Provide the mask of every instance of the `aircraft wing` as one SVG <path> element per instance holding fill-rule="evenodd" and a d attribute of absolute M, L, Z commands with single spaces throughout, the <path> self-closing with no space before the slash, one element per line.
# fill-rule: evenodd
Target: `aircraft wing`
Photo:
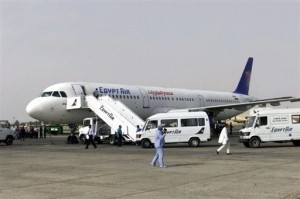
<path fill-rule="evenodd" d="M 191 108 L 187 110 L 191 112 L 196 111 L 203 111 L 210 112 L 215 114 L 216 113 L 221 112 L 225 109 L 232 109 L 241 110 L 245 110 L 245 111 L 251 108 L 256 105 L 261 105 L 266 106 L 264 105 L 269 104 L 273 106 L 279 106 L 280 104 L 280 102 L 285 102 L 287 101 L 292 102 L 296 102 L 300 101 L 300 98 L 290 97 L 279 97 L 281 98 L 276 98 L 264 99 L 256 100 L 249 102 L 238 103 L 228 104 L 218 105 L 214 106 L 210 106 L 195 108 Z"/>

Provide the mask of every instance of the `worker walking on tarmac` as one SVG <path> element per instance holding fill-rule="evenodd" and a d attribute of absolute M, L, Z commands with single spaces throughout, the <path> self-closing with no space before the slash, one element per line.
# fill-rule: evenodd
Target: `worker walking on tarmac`
<path fill-rule="evenodd" d="M 166 168 L 166 165 L 164 163 L 164 152 L 163 148 L 165 143 L 165 138 L 167 130 L 168 129 L 164 129 L 163 131 L 163 126 L 161 125 L 159 125 L 157 130 L 156 132 L 155 139 L 155 143 L 156 153 L 153 158 L 151 162 L 151 164 L 154 168 L 158 159 L 160 166 L 160 168 Z"/>
<path fill-rule="evenodd" d="M 91 125 L 89 125 L 89 129 L 87 134 L 88 138 L 86 141 L 86 145 L 85 149 L 88 149 L 90 143 L 92 143 L 94 147 L 94 148 L 98 148 L 97 147 L 94 142 L 95 133 L 93 129 L 92 130 Z"/>
<path fill-rule="evenodd" d="M 219 137 L 218 143 L 220 143 L 223 145 L 216 150 L 217 156 L 221 150 L 227 146 L 227 155 L 231 155 L 230 150 L 230 143 L 228 138 L 228 134 L 227 130 L 228 124 L 225 123 L 225 125 L 222 130 Z"/>

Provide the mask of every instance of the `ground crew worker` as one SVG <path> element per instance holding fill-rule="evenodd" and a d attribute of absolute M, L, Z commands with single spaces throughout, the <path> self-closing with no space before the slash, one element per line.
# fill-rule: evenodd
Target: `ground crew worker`
<path fill-rule="evenodd" d="M 167 128 L 166 130 L 165 128 L 163 132 L 163 127 L 162 125 L 159 125 L 157 130 L 156 132 L 155 139 L 155 143 L 156 153 L 152 160 L 151 164 L 154 168 L 158 159 L 160 166 L 160 168 L 166 168 L 166 165 L 164 163 L 164 152 L 163 148 L 165 143 L 165 139 Z"/>
<path fill-rule="evenodd" d="M 94 148 L 98 148 L 97 147 L 94 142 L 95 132 L 94 131 L 91 127 L 91 125 L 89 125 L 89 129 L 87 135 L 88 135 L 88 139 L 86 141 L 86 145 L 85 149 L 88 149 L 90 143 L 92 143 L 94 147 Z"/>
<path fill-rule="evenodd" d="M 227 146 L 227 155 L 231 155 L 230 150 L 230 141 L 229 143 L 227 128 L 228 124 L 225 123 L 225 125 L 222 130 L 219 137 L 218 143 L 220 143 L 223 145 L 216 150 L 217 156 L 221 150 Z"/>
<path fill-rule="evenodd" d="M 120 124 L 119 127 L 116 132 L 117 139 L 117 143 L 120 148 L 122 145 L 122 127 Z"/>

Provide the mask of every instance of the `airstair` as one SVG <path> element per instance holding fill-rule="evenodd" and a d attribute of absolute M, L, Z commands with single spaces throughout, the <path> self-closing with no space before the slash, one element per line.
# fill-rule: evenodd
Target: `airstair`
<path fill-rule="evenodd" d="M 117 101 L 108 96 L 99 97 L 98 99 L 91 95 L 86 96 L 86 102 L 88 107 L 102 119 L 105 123 L 111 127 L 111 133 L 113 136 L 120 124 L 122 127 L 123 137 L 126 142 L 136 142 L 136 126 L 138 125 L 142 127 L 145 121 L 143 120 L 136 114 L 124 104 L 120 101 Z"/>

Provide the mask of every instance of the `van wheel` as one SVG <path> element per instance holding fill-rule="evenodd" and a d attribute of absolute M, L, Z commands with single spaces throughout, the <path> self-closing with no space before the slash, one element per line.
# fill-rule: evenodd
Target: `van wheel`
<path fill-rule="evenodd" d="M 143 139 L 141 143 L 142 147 L 145 148 L 150 148 L 152 145 L 151 141 L 148 139 Z"/>
<path fill-rule="evenodd" d="M 189 146 L 194 147 L 198 147 L 200 143 L 200 140 L 197 138 L 191 138 L 189 142 Z"/>
<path fill-rule="evenodd" d="M 257 137 L 252 137 L 249 142 L 249 146 L 252 148 L 258 148 L 259 147 L 261 142 L 259 138 Z"/>
<path fill-rule="evenodd" d="M 300 146 L 300 140 L 293 140 L 292 142 L 294 145 L 295 146 Z"/>
<path fill-rule="evenodd" d="M 7 137 L 5 142 L 7 146 L 8 145 L 12 145 L 13 143 L 13 138 L 11 137 Z"/>

